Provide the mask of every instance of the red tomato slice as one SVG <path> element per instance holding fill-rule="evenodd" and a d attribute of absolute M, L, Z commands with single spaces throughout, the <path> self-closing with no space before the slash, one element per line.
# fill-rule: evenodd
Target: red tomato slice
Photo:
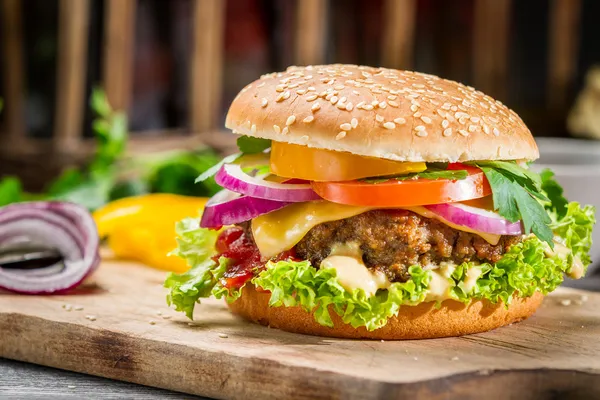
<path fill-rule="evenodd" d="M 361 181 L 327 182 L 311 182 L 312 187 L 318 195 L 332 202 L 351 205 L 382 207 L 406 207 L 464 201 L 484 197 L 491 194 L 491 188 L 483 172 L 477 168 L 460 164 L 451 164 L 448 169 L 462 169 L 468 171 L 468 176 L 462 180 L 437 179 L 439 180 L 421 179 L 398 181 L 393 179 L 378 183 L 369 183 Z"/>

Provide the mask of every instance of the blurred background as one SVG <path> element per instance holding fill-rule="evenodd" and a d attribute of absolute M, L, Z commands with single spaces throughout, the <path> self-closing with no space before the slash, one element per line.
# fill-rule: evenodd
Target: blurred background
<path fill-rule="evenodd" d="M 241 88 L 264 73 L 296 65 L 339 62 L 417 70 L 464 82 L 506 103 L 520 115 L 536 137 L 543 153 L 540 165 L 554 167 L 570 198 L 590 203 L 600 201 L 600 74 L 594 67 L 600 60 L 599 0 L 591 0 L 201 0 L 0 0 L 0 98 L 4 99 L 0 117 L 0 177 L 19 181 L 19 191 L 57 190 L 82 177 L 64 176 L 64 169 L 102 159 L 105 165 L 133 155 L 186 150 L 205 161 L 199 162 L 166 157 L 154 162 L 144 181 L 126 181 L 121 195 L 151 191 L 173 191 L 185 194 L 211 194 L 215 187 L 193 188 L 169 187 L 165 176 L 188 179 L 234 147 L 232 136 L 224 132 L 223 124 L 228 105 Z M 60 175 L 58 189 L 48 185 Z"/>

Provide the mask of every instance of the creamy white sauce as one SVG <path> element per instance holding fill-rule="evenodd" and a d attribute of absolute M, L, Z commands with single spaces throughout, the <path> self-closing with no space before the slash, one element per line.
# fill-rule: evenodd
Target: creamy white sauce
<path fill-rule="evenodd" d="M 548 257 L 553 257 L 557 255 L 562 259 L 566 259 L 572 252 L 569 248 L 564 245 L 562 238 L 558 237 L 554 237 L 554 249 L 550 248 L 550 246 L 545 242 L 545 255 Z M 568 276 L 573 279 L 578 279 L 582 278 L 585 272 L 585 268 L 581 260 L 577 256 L 573 256 L 573 260 L 570 268 L 567 272 Z"/>
<path fill-rule="evenodd" d="M 373 296 L 379 289 L 384 289 L 389 287 L 390 283 L 382 272 L 372 272 L 364 265 L 358 244 L 354 243 L 348 243 L 344 244 L 337 244 L 332 247 L 331 254 L 321 262 L 320 268 L 332 268 L 336 270 L 338 282 L 348 291 L 352 291 L 355 289 L 363 289 L 367 296 Z"/>
<path fill-rule="evenodd" d="M 452 263 L 442 262 L 437 269 L 429 271 L 431 278 L 429 284 L 428 292 L 424 301 L 441 301 L 450 298 L 451 289 L 454 287 L 454 281 L 450 278 L 456 267 L 456 265 Z"/>
<path fill-rule="evenodd" d="M 459 283 L 459 287 L 467 294 L 471 293 L 476 286 L 478 280 L 481 276 L 483 272 L 481 267 L 477 266 L 472 267 L 467 269 L 465 276 L 465 280 Z"/>

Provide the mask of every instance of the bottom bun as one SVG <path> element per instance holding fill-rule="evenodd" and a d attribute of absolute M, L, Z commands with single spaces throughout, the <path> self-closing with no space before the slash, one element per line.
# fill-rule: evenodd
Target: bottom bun
<path fill-rule="evenodd" d="M 397 316 L 389 319 L 386 325 L 379 329 L 370 331 L 363 327 L 355 328 L 342 322 L 341 318 L 330 308 L 330 313 L 334 323 L 334 328 L 323 326 L 316 322 L 311 314 L 298 307 L 268 307 L 270 293 L 257 291 L 253 285 L 248 284 L 243 290 L 241 297 L 229 305 L 233 313 L 257 323 L 290 332 L 321 336 L 343 338 L 393 340 L 410 339 L 421 339 L 458 336 L 487 331 L 523 320 L 534 314 L 545 296 L 538 292 L 528 298 L 515 297 L 511 305 L 507 308 L 501 303 L 494 304 L 486 300 L 476 300 L 467 305 L 454 300 L 445 300 L 438 310 L 435 306 L 435 302 L 422 303 L 416 306 L 402 306 Z"/>

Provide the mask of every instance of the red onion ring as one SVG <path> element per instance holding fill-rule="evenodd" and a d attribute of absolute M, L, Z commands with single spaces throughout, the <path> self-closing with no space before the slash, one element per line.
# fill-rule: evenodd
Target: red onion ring
<path fill-rule="evenodd" d="M 265 181 L 263 177 L 254 177 L 244 173 L 240 165 L 236 164 L 224 164 L 217 173 L 215 177 L 216 182 L 223 187 L 234 192 L 261 199 L 274 200 L 284 202 L 302 202 L 322 199 L 312 190 L 310 184 L 290 184 Z"/>
<path fill-rule="evenodd" d="M 10 205 L 0 208 L 0 251 L 24 244 L 57 250 L 63 257 L 64 268 L 57 268 L 56 264 L 43 269 L 33 270 L 12 270 L 0 267 L 0 288 L 15 292 L 27 294 L 42 294 L 61 293 L 75 288 L 98 267 L 100 261 L 99 252 L 99 240 L 95 223 L 92 217 L 86 209 L 76 204 L 60 202 L 30 202 Z"/>
<path fill-rule="evenodd" d="M 211 198 L 205 206 L 200 224 L 204 228 L 219 228 L 222 226 L 231 225 L 250 220 L 260 215 L 283 208 L 290 203 L 263 199 L 254 198 L 249 196 L 244 196 L 226 189 L 224 189 Z"/>
<path fill-rule="evenodd" d="M 486 233 L 501 235 L 522 235 L 522 227 L 520 222 L 510 222 L 494 212 L 458 203 L 445 203 L 447 204 L 429 205 L 424 206 L 424 207 L 452 223 L 470 228 L 474 230 Z"/>

